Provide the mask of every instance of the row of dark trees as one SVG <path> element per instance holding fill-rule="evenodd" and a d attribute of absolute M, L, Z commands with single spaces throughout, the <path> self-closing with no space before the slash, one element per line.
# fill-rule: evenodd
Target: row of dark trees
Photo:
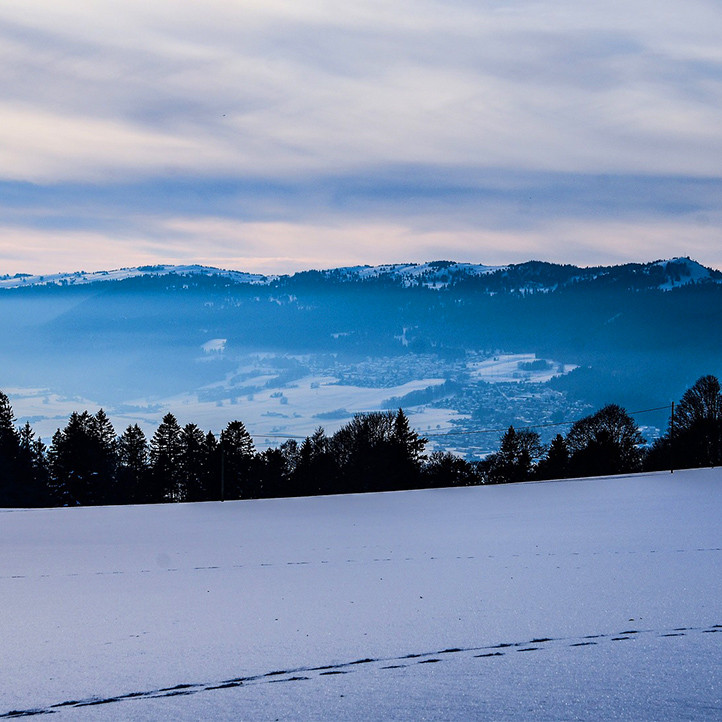
<path fill-rule="evenodd" d="M 250 498 L 389 490 L 441 484 L 434 463 L 441 455 L 424 456 L 425 440 L 412 430 L 404 411 L 369 413 L 357 416 L 329 438 L 321 428 L 300 443 L 291 438 L 278 448 L 256 452 L 252 438 L 241 421 L 231 421 L 217 436 L 191 423 L 181 427 L 173 414 L 166 414 L 149 442 L 139 425 L 131 425 L 118 437 L 105 411 L 72 413 L 66 426 L 55 433 L 49 448 L 36 438 L 30 425 L 15 429 L 13 412 L 7 397 L 0 391 L 0 507 L 94 505 Z"/>
<path fill-rule="evenodd" d="M 217 436 L 191 423 L 181 427 L 172 413 L 165 416 L 149 442 L 139 425 L 131 425 L 118 437 L 105 411 L 73 413 L 64 429 L 55 432 L 49 449 L 37 438 L 28 422 L 18 430 L 8 398 L 0 391 L 0 507 L 84 505 L 195 501 L 360 492 L 563 478 L 722 464 L 722 398 L 719 381 L 713 376 L 704 376 L 685 393 L 672 416 L 667 432 L 648 448 L 634 419 L 621 407 L 611 404 L 573 424 L 566 436 L 557 435 L 547 448 L 534 430 L 509 428 L 502 436 L 499 450 L 481 461 L 471 462 L 446 452 L 424 453 L 427 440 L 411 429 L 403 410 L 358 415 L 330 437 L 321 428 L 300 443 L 291 438 L 279 447 L 257 452 L 243 422 L 232 421 Z"/>
<path fill-rule="evenodd" d="M 634 419 L 620 406 L 612 404 L 574 423 L 566 436 L 557 435 L 547 447 L 542 444 L 538 433 L 528 429 L 515 430 L 512 426 L 502 435 L 499 451 L 479 463 L 479 473 L 485 483 L 501 483 L 536 479 L 541 480 L 618 474 L 679 468 L 690 468 L 722 465 L 722 398 L 719 379 L 709 375 L 700 378 L 684 395 L 671 414 L 667 431 L 648 448 Z"/>

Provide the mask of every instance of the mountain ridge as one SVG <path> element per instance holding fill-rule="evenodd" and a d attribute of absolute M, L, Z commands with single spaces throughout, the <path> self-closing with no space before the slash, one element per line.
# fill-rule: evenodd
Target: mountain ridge
<path fill-rule="evenodd" d="M 641 263 L 583 267 L 531 260 L 520 264 L 489 265 L 443 260 L 414 263 L 345 266 L 328 269 L 308 269 L 291 274 L 267 275 L 195 264 L 180 265 L 160 264 L 87 272 L 83 271 L 49 274 L 17 274 L 0 276 L 0 289 L 28 288 L 38 286 L 76 286 L 124 280 L 141 277 L 187 276 L 220 277 L 241 285 L 257 285 L 288 284 L 306 277 L 316 276 L 340 283 L 365 282 L 392 282 L 408 287 L 423 287 L 438 290 L 466 282 L 477 283 L 486 276 L 488 291 L 551 291 L 574 284 L 594 282 L 627 281 L 630 287 L 641 285 L 666 290 L 686 285 L 707 282 L 722 283 L 722 272 L 706 267 L 687 256 Z"/>
<path fill-rule="evenodd" d="M 71 397 L 93 399 L 110 412 L 127 409 L 126 422 L 149 421 L 166 409 L 202 409 L 208 425 L 225 423 L 231 417 L 250 419 L 262 433 L 310 433 L 321 420 L 328 426 L 356 412 L 403 404 L 423 430 L 452 427 L 465 432 L 455 448 L 478 454 L 490 450 L 484 438 L 468 435 L 476 430 L 571 420 L 613 401 L 630 409 L 661 408 L 704 374 L 722 375 L 722 274 L 685 257 L 642 264 L 586 268 L 535 261 L 500 267 L 442 261 L 306 271 L 287 276 L 269 277 L 197 266 L 151 266 L 75 276 L 71 284 L 46 277 L 36 285 L 30 277 L 6 278 L 0 297 L 0 389 L 49 389 L 39 396 L 25 392 L 24 420 L 44 419 L 48 426 L 64 414 Z M 668 421 L 662 412 L 644 420 L 662 430 Z"/>

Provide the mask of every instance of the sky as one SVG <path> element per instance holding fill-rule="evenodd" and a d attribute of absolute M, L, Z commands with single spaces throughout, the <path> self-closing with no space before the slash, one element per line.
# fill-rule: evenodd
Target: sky
<path fill-rule="evenodd" d="M 261 273 L 286 273 L 301 269 L 442 259 L 498 264 L 540 260 L 588 265 L 646 261 L 685 255 L 722 269 L 722 4 L 713 0 L 608 0 L 537 2 L 530 0 L 357 0 L 349 4 L 320 0 L 5 0 L 0 5 L 0 274 L 109 269 L 153 263 L 198 263 Z"/>

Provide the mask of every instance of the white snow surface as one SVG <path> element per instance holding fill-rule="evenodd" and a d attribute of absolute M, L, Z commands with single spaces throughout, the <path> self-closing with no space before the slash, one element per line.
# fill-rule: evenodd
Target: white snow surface
<path fill-rule="evenodd" d="M 722 719 L 722 471 L 715 469 L 597 479 L 359 495 L 199 504 L 0 511 L 0 633 L 2 656 L 0 719 L 14 711 L 53 714 L 57 719 L 132 720 L 472 720 Z"/>
<path fill-rule="evenodd" d="M 565 364 L 548 359 L 538 359 L 535 354 L 499 354 L 480 362 L 471 362 L 466 365 L 473 378 L 490 383 L 512 383 L 516 382 L 545 383 L 553 378 L 570 372 L 579 366 L 572 364 Z M 540 369 L 524 370 L 524 364 L 529 364 L 539 360 L 547 361 L 548 368 Z"/>

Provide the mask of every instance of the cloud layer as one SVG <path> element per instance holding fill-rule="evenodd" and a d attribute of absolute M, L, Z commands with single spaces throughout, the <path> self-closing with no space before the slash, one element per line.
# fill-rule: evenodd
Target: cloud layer
<path fill-rule="evenodd" d="M 316 265 L 446 257 L 492 262 L 540 258 L 588 263 L 688 254 L 722 267 L 719 206 L 722 160 L 722 55 L 716 30 L 722 26 L 722 8 L 712 2 L 451 2 L 243 2 L 171 0 L 111 2 L 9 0 L 0 7 L 0 272 L 46 271 L 158 261 L 193 260 L 273 271 Z"/>

